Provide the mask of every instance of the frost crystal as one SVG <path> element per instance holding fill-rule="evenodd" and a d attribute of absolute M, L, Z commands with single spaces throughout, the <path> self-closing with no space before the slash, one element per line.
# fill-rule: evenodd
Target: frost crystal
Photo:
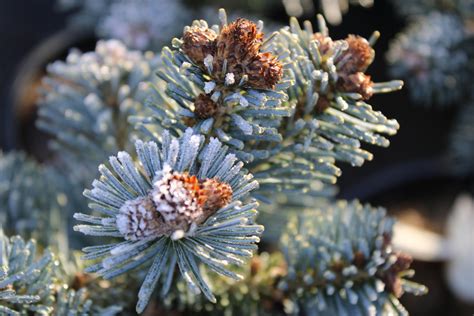
<path fill-rule="evenodd" d="M 204 59 L 203 61 L 205 66 L 208 68 L 211 68 L 212 66 L 212 64 L 214 59 L 212 55 L 208 54 Z"/>
<path fill-rule="evenodd" d="M 225 84 L 227 85 L 231 85 L 235 83 L 235 77 L 233 73 L 227 73 L 225 77 Z"/>
<path fill-rule="evenodd" d="M 204 86 L 204 90 L 206 94 L 210 94 L 214 89 L 216 87 L 216 83 L 212 81 L 208 81 L 210 82 L 206 82 Z"/>

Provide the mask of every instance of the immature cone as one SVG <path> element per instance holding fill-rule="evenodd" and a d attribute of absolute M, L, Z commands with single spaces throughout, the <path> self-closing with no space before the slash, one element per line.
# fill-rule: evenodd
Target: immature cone
<path fill-rule="evenodd" d="M 319 44 L 318 47 L 320 54 L 326 54 L 333 46 L 333 41 L 330 37 L 323 34 L 319 32 L 313 34 L 313 39 L 317 40 Z"/>
<path fill-rule="evenodd" d="M 213 65 L 217 73 L 222 72 L 225 59 L 227 62 L 227 73 L 233 73 L 237 84 L 244 74 L 248 76 L 247 85 L 254 88 L 265 89 L 272 89 L 277 82 L 281 80 L 283 74 L 282 70 L 282 66 L 272 54 L 259 52 L 263 41 L 263 33 L 258 31 L 257 26 L 252 22 L 243 18 L 239 18 L 234 22 L 224 27 L 219 35 L 217 42 L 217 50 Z"/>
<path fill-rule="evenodd" d="M 217 113 L 218 109 L 218 104 L 213 101 L 209 96 L 204 94 L 200 94 L 195 100 L 194 104 L 195 110 L 194 108 L 194 113 L 198 119 L 206 119 L 212 117 Z"/>
<path fill-rule="evenodd" d="M 358 268 L 364 267 L 364 266 L 366 263 L 366 259 L 362 251 L 359 250 L 354 253 L 354 259 L 353 261 L 355 266 Z"/>
<path fill-rule="evenodd" d="M 366 39 L 360 36 L 353 35 L 349 35 L 345 40 L 348 44 L 348 48 L 343 55 L 345 56 L 349 55 L 349 60 L 341 67 L 341 72 L 349 74 L 350 73 L 352 74 L 358 72 L 365 72 L 370 65 L 373 61 L 375 56 L 375 52 Z"/>
<path fill-rule="evenodd" d="M 395 263 L 390 267 L 385 276 L 385 282 L 388 291 L 394 294 L 397 298 L 401 297 L 403 293 L 403 289 L 401 283 L 401 279 L 398 275 L 400 272 L 408 270 L 413 260 L 411 256 L 407 254 L 403 253 L 397 253 L 397 259 Z"/>
<path fill-rule="evenodd" d="M 317 103 L 315 107 L 317 113 L 321 113 L 325 111 L 330 105 L 330 101 L 329 100 L 326 96 L 322 95 L 320 95 Z"/>
<path fill-rule="evenodd" d="M 196 176 L 191 176 L 187 173 L 181 173 L 172 171 L 169 167 L 164 167 L 162 178 L 154 183 L 154 189 L 151 194 L 156 206 L 156 210 L 162 217 L 164 221 L 165 231 L 172 232 L 178 230 L 182 230 L 187 231 L 192 223 L 201 224 L 210 216 L 230 202 L 232 198 L 232 189 L 229 184 L 221 182 L 215 179 L 198 180 Z"/>
<path fill-rule="evenodd" d="M 216 49 L 214 40 L 216 39 L 217 35 L 212 29 L 207 28 L 203 28 L 196 26 L 192 26 L 189 30 L 185 31 L 183 35 L 183 43 L 182 48 L 184 52 L 191 60 L 197 64 L 203 65 L 204 59 L 207 55 L 214 55 Z"/>
<path fill-rule="evenodd" d="M 134 241 L 153 236 L 159 236 L 163 234 L 163 224 L 152 200 L 148 197 L 139 197 L 135 199 L 127 201 L 122 206 L 116 220 L 117 226 L 119 230 L 123 235 L 125 239 Z"/>
<path fill-rule="evenodd" d="M 189 225 L 202 215 L 202 210 L 199 206 L 197 198 L 199 194 L 199 184 L 197 178 L 184 173 L 173 172 L 169 166 L 164 166 L 162 178 L 154 183 L 154 188 L 151 194 L 158 213 L 163 217 L 165 223 L 173 230 L 182 230 L 186 231 L 189 227 Z"/>
<path fill-rule="evenodd" d="M 368 75 L 363 74 L 373 61 L 375 53 L 367 40 L 361 36 L 349 35 L 345 40 L 349 47 L 344 52 L 341 58 L 344 61 L 342 66 L 338 70 L 339 79 L 337 83 L 338 88 L 345 92 L 352 92 L 359 93 L 365 101 L 371 98 L 373 94 L 373 83 Z"/>
<path fill-rule="evenodd" d="M 325 72 L 331 71 L 331 67 L 326 63 L 330 60 L 336 64 L 337 81 L 330 81 L 327 91 L 319 93 L 319 97 L 315 107 L 316 113 L 322 113 L 329 107 L 334 98 L 335 93 L 342 92 L 357 93 L 361 95 L 363 100 L 367 100 L 371 98 L 373 94 L 373 83 L 368 75 L 363 73 L 373 61 L 375 53 L 367 40 L 361 36 L 350 35 L 344 40 L 334 42 L 330 37 L 322 33 L 318 32 L 311 35 L 317 42 L 318 49 L 322 59 L 321 67 Z M 331 57 L 334 53 L 335 46 L 340 47 L 346 47 L 335 61 Z M 318 81 L 315 88 L 318 91 L 320 82 Z"/>
<path fill-rule="evenodd" d="M 218 210 L 226 205 L 231 201 L 233 192 L 229 184 L 221 182 L 215 179 L 206 179 L 200 184 L 201 196 L 206 200 L 200 202 L 203 208 L 204 218 L 205 219 L 216 212 Z"/>
<path fill-rule="evenodd" d="M 217 47 L 215 63 L 215 67 L 221 67 L 225 58 L 233 67 L 238 66 L 239 61 L 246 64 L 249 63 L 248 59 L 252 59 L 259 54 L 259 51 L 263 41 L 263 33 L 258 31 L 256 24 L 244 18 L 240 18 L 228 25 L 224 26 L 217 39 Z"/>
<path fill-rule="evenodd" d="M 341 76 L 338 82 L 338 85 L 341 90 L 347 92 L 355 92 L 360 94 L 365 101 L 371 98 L 373 94 L 373 82 L 371 81 L 371 77 L 361 72 L 356 73 L 347 76 Z"/>
<path fill-rule="evenodd" d="M 218 36 L 214 31 L 206 28 L 192 27 L 184 33 L 182 48 L 184 52 L 192 61 L 201 66 L 207 64 L 206 58 L 212 66 L 212 75 L 216 81 L 224 82 L 228 85 L 239 84 L 245 74 L 247 77 L 246 86 L 259 89 L 270 89 L 274 88 L 275 84 L 280 81 L 283 75 L 282 66 L 272 54 L 260 52 L 263 41 L 263 33 L 258 30 L 256 24 L 243 18 L 239 18 L 234 22 L 224 27 Z M 226 68 L 224 73 L 224 64 Z"/>
<path fill-rule="evenodd" d="M 248 83 L 253 87 L 263 89 L 273 89 L 276 83 L 280 81 L 283 75 L 283 71 L 281 63 L 277 59 L 276 57 L 269 53 L 259 53 L 258 58 L 248 65 L 247 69 L 248 79 Z"/>

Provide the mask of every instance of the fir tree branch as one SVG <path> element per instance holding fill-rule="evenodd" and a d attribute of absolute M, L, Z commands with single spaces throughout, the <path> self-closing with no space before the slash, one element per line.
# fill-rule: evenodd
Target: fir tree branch
<path fill-rule="evenodd" d="M 48 75 L 43 79 L 42 100 L 39 110 L 39 118 L 37 122 L 37 126 L 54 137 L 50 144 L 73 174 L 87 182 L 95 175 L 90 176 L 91 172 L 102 161 L 112 154 L 120 150 L 129 150 L 133 148 L 131 139 L 134 137 L 133 128 L 127 121 L 128 116 L 143 111 L 142 107 L 149 85 L 143 81 L 150 79 L 156 60 L 152 53 L 142 54 L 141 52 L 128 50 L 122 43 L 116 40 L 98 41 L 94 52 L 81 53 L 77 50 L 72 50 L 65 61 L 56 61 L 48 66 Z"/>
<path fill-rule="evenodd" d="M 40 165 L 22 152 L 13 152 L 6 154 L 0 153 L 0 203 L 1 207 L 0 218 L 0 227 L 5 227 L 8 234 L 19 234 L 28 238 L 35 238 L 44 246 L 51 246 L 66 253 L 68 249 L 68 221 L 72 213 L 71 209 L 76 205 L 71 197 L 71 189 L 67 180 L 53 167 Z"/>
<path fill-rule="evenodd" d="M 376 31 L 369 41 L 359 36 L 349 35 L 346 39 L 335 41 L 329 37 L 327 28 L 323 18 L 319 16 L 319 32 L 313 34 L 313 28 L 310 22 L 306 21 L 302 30 L 295 18 L 290 18 L 290 28 L 282 29 L 277 39 L 273 42 L 272 50 L 277 54 L 290 51 L 294 76 L 297 80 L 295 85 L 289 88 L 288 93 L 291 101 L 296 102 L 296 107 L 288 121 L 282 128 L 283 140 L 289 138 L 298 145 L 301 151 L 309 154 L 315 152 L 322 156 L 330 157 L 334 160 L 347 162 L 354 166 L 360 166 L 367 160 L 372 160 L 372 154 L 361 148 L 361 142 L 386 147 L 390 144 L 383 134 L 394 135 L 400 127 L 396 121 L 388 119 L 380 112 L 373 110 L 371 105 L 365 102 L 374 94 L 390 92 L 401 88 L 402 82 L 398 81 L 374 84 L 365 72 L 374 59 L 374 51 L 371 47 L 379 35 Z"/>
<path fill-rule="evenodd" d="M 430 14 L 422 17 L 413 22 L 391 42 L 390 48 L 387 54 L 387 59 L 391 65 L 390 69 L 392 76 L 402 78 L 407 82 L 411 98 L 417 103 L 428 106 L 432 105 L 445 106 L 457 103 L 467 96 L 470 91 L 470 86 L 464 83 L 470 79 L 470 57 L 466 50 L 471 44 L 467 42 L 468 36 L 462 19 L 458 15 L 436 12 L 431 12 Z"/>
<path fill-rule="evenodd" d="M 407 315 L 406 311 L 397 299 L 405 292 L 420 295 L 426 293 L 426 287 L 404 279 L 414 274 L 409 268 L 412 259 L 408 256 L 394 251 L 391 245 L 394 219 L 385 216 L 385 210 L 381 208 L 373 208 L 369 205 L 362 205 L 358 202 L 339 201 L 329 208 L 308 211 L 295 218 L 288 224 L 287 231 L 281 238 L 282 247 L 288 266 L 288 273 L 279 286 L 294 301 L 292 314 L 305 313 L 315 313 L 323 315 L 357 315 L 384 314 Z"/>
<path fill-rule="evenodd" d="M 202 292 L 211 302 L 216 300 L 200 271 L 199 264 L 228 277 L 241 278 L 229 270 L 228 264 L 242 264 L 245 259 L 251 257 L 254 246 L 263 230 L 262 226 L 254 224 L 257 202 L 242 203 L 249 192 L 258 186 L 251 175 L 241 170 L 242 164 L 215 138 L 203 147 L 204 136 L 194 135 L 192 129 L 187 129 L 181 138 L 174 138 L 166 130 L 162 135 L 160 143 L 136 141 L 138 163 L 132 160 L 129 154 L 121 152 L 115 157 L 110 158 L 111 169 L 102 165 L 99 169 L 102 175 L 100 179 L 93 182 L 93 189 L 84 191 L 84 195 L 93 202 L 90 206 L 100 217 L 76 213 L 76 218 L 89 224 L 75 226 L 76 230 L 88 235 L 119 238 L 123 240 L 104 245 L 85 248 L 85 259 L 100 259 L 99 263 L 88 267 L 87 272 L 96 272 L 108 278 L 125 273 L 151 260 L 153 260 L 138 295 L 137 312 L 143 312 L 160 278 L 170 279 L 177 265 L 189 288 L 195 292 Z"/>
<path fill-rule="evenodd" d="M 60 268 L 57 258 L 52 252 L 46 249 L 40 257 L 38 253 L 35 240 L 26 242 L 19 236 L 8 238 L 4 234 L 0 228 L 0 313 L 7 315 L 49 315 L 53 316 L 80 315 L 115 315 L 122 310 L 117 306 L 102 308 L 93 304 L 85 288 L 77 292 L 69 287 L 61 275 Z"/>

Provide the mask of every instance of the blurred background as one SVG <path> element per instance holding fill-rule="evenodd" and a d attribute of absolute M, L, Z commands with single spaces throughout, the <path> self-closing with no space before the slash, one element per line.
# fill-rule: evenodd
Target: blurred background
<path fill-rule="evenodd" d="M 264 20 L 268 29 L 275 29 L 287 23 L 289 14 L 315 22 L 316 13 L 324 13 L 330 24 L 330 35 L 338 40 L 354 33 L 368 38 L 375 29 L 382 33 L 375 47 L 377 57 L 368 72 L 376 82 L 402 78 L 406 83 L 403 91 L 374 97 L 371 103 L 388 117 L 397 119 L 401 127 L 388 148 L 373 147 L 374 159 L 360 168 L 342 165 L 343 173 L 338 182 L 340 198 L 360 200 L 385 207 L 402 222 L 418 229 L 419 238 L 408 241 L 419 248 L 439 237 L 441 242 L 452 240 L 456 235 L 453 231 L 465 231 L 465 241 L 464 258 L 458 259 L 459 254 L 434 253 L 415 255 L 416 280 L 428 286 L 430 293 L 423 297 L 406 296 L 401 300 L 412 315 L 472 315 L 474 311 L 474 285 L 465 287 L 455 282 L 460 279 L 474 280 L 474 265 L 473 236 L 471 230 L 474 225 L 472 195 L 474 191 L 474 101 L 471 95 L 473 77 L 471 40 L 474 10 L 473 0 L 362 1 L 313 0 L 179 1 L 156 0 L 156 11 L 136 12 L 119 1 L 39 0 L 0 1 L 0 40 L 3 45 L 0 52 L 0 148 L 5 152 L 20 148 L 41 161 L 46 161 L 50 155 L 46 145 L 47 136 L 35 127 L 37 91 L 46 67 L 52 61 L 65 58 L 70 48 L 76 47 L 83 51 L 93 50 L 99 38 L 118 38 L 135 49 L 157 51 L 194 18 L 216 19 L 215 8 L 224 7 L 230 15 Z M 455 276 L 449 271 L 457 260 L 463 260 L 463 269 L 457 268 Z M 465 214 L 467 220 L 452 221 L 456 213 Z M 464 193 L 463 201 L 457 198 Z M 447 223 L 457 223 L 454 228 Z"/>

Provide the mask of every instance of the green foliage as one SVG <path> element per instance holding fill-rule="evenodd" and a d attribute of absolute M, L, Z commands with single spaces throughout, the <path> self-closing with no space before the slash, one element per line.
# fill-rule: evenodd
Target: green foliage
<path fill-rule="evenodd" d="M 176 264 L 192 292 L 196 294 L 202 291 L 208 300 L 215 303 L 216 299 L 204 278 L 199 263 L 218 273 L 239 280 L 241 276 L 227 269 L 229 264 L 243 264 L 243 259 L 251 257 L 264 227 L 254 224 L 256 202 L 242 203 L 249 192 L 258 186 L 257 182 L 252 180 L 252 176 L 241 170 L 242 165 L 233 154 L 227 154 L 227 148 L 214 138 L 203 147 L 204 137 L 193 133 L 192 129 L 187 129 L 184 135 L 178 139 L 170 136 L 168 131 L 163 132 L 160 146 L 153 142 L 137 141 L 135 148 L 140 161 L 135 164 L 128 153 L 122 152 L 109 159 L 113 172 L 102 164 L 99 168 L 102 178 L 93 182 L 93 189 L 83 194 L 92 201 L 91 208 L 103 217 L 78 213 L 74 217 L 89 224 L 75 226 L 76 230 L 90 236 L 115 237 L 122 239 L 109 244 L 84 248 L 86 259 L 100 259 L 100 262 L 89 267 L 87 272 L 96 272 L 107 278 L 112 278 L 153 260 L 138 295 L 137 312 L 143 312 L 161 276 L 166 280 L 161 293 L 165 296 L 171 286 Z M 191 197 L 188 189 L 181 189 L 182 182 L 173 179 L 187 177 L 185 181 L 194 181 L 188 175 L 195 176 L 199 180 L 215 179 L 229 185 L 232 191 L 232 199 L 200 220 L 202 211 L 194 206 L 196 201 Z M 179 206 L 184 209 L 176 211 Z"/>
<path fill-rule="evenodd" d="M 286 232 L 281 238 L 282 247 L 288 266 L 288 273 L 279 286 L 294 302 L 291 313 L 296 315 L 302 312 L 306 315 L 359 315 L 384 314 L 407 315 L 406 311 L 397 299 L 404 291 L 418 295 L 423 294 L 427 291 L 425 287 L 404 279 L 414 274 L 409 268 L 412 259 L 408 256 L 394 251 L 391 247 L 393 219 L 387 217 L 383 208 L 373 208 L 369 205 L 362 205 L 358 202 L 339 201 L 331 207 L 304 212 L 289 223 Z"/>
<path fill-rule="evenodd" d="M 382 135 L 392 135 L 397 132 L 399 125 L 395 120 L 388 119 L 380 112 L 373 110 L 371 105 L 365 102 L 374 94 L 390 92 L 401 88 L 403 82 L 395 81 L 383 83 L 373 83 L 364 73 L 372 61 L 374 52 L 371 47 L 378 35 L 376 32 L 368 42 L 360 37 L 355 37 L 369 57 L 356 55 L 362 53 L 353 47 L 353 38 L 335 41 L 330 38 L 324 20 L 319 16 L 320 32 L 314 33 L 310 22 L 306 21 L 303 31 L 294 17 L 290 21 L 290 28 L 282 28 L 268 44 L 271 52 L 278 56 L 285 56 L 290 61 L 286 67 L 291 71 L 295 84 L 288 87 L 286 91 L 289 97 L 287 104 L 292 109 L 290 117 L 283 118 L 278 130 L 282 137 L 282 142 L 273 150 L 272 155 L 259 164 L 251 164 L 251 169 L 261 186 L 259 193 L 270 196 L 276 191 L 289 193 L 302 192 L 306 195 L 317 196 L 332 196 L 335 190 L 332 186 L 341 174 L 341 170 L 335 165 L 337 161 L 347 162 L 354 166 L 360 166 L 367 160 L 372 160 L 372 154 L 362 148 L 362 142 L 385 147 L 389 146 L 389 140 Z"/>
<path fill-rule="evenodd" d="M 0 288 L 2 289 L 0 293 L 1 302 L 0 311 L 12 315 L 24 315 L 28 312 L 36 312 L 39 314 L 47 314 L 52 312 L 51 306 L 54 302 L 52 290 L 54 279 L 54 266 L 53 255 L 47 250 L 40 259 L 36 262 L 36 244 L 33 240 L 26 243 L 19 237 L 7 238 L 0 230 L 1 268 L 1 275 Z"/>
<path fill-rule="evenodd" d="M 247 315 L 251 316 L 264 315 L 284 315 L 283 308 L 283 295 L 276 287 L 277 280 L 286 273 L 286 269 L 283 257 L 278 251 L 273 253 L 262 253 L 252 258 L 249 265 L 234 268 L 235 272 L 243 276 L 243 280 L 232 280 L 215 274 L 209 275 L 217 299 L 217 303 L 213 304 L 205 300 L 200 296 L 190 294 L 183 281 L 179 281 L 176 287 L 164 300 L 164 305 L 170 310 L 176 310 L 188 315 L 224 315 L 228 316 L 237 315 Z"/>
<path fill-rule="evenodd" d="M 160 93 L 166 93 L 166 98 L 174 101 L 148 103 L 153 112 L 153 120 L 144 120 L 145 125 L 157 125 L 172 131 L 184 131 L 189 125 L 198 133 L 215 137 L 227 145 L 243 160 L 248 162 L 257 159 L 267 159 L 271 154 L 270 149 L 265 148 L 265 142 L 276 143 L 281 142 L 281 138 L 275 128 L 283 117 L 289 115 L 289 108 L 282 104 L 286 98 L 285 90 L 292 82 L 287 72 L 285 77 L 277 83 L 275 88 L 263 88 L 252 83 L 248 77 L 252 75 L 250 70 L 239 81 L 224 79 L 228 77 L 237 66 L 232 64 L 237 62 L 231 51 L 240 47 L 232 47 L 235 43 L 228 43 L 229 57 L 223 61 L 224 65 L 217 64 L 218 55 L 207 54 L 209 61 L 199 61 L 187 54 L 183 48 L 186 40 L 174 38 L 172 48 L 164 47 L 161 55 L 162 63 L 158 70 L 159 77 L 166 86 L 165 91 Z M 221 25 L 208 26 L 207 21 L 199 20 L 194 21 L 192 25 L 185 28 L 185 32 L 194 32 L 195 28 L 218 35 L 231 26 L 227 22 L 225 11 L 221 10 Z M 197 112 L 197 98 L 202 95 L 209 95 L 213 101 L 209 101 L 219 108 L 216 114 L 203 117 L 204 113 Z M 262 44 L 263 52 L 267 44 L 267 38 Z M 246 49 L 246 43 L 242 43 L 242 49 Z M 215 68 L 223 67 L 222 71 Z M 251 53 L 246 51 L 244 56 Z"/>
<path fill-rule="evenodd" d="M 293 214 L 281 241 L 281 250 L 271 254 L 263 253 L 253 258 L 249 266 L 236 268 L 245 278 L 239 281 L 225 279 L 216 275 L 210 277 L 215 288 L 217 303 L 212 304 L 186 290 L 184 282 L 179 280 L 175 289 L 168 294 L 164 301 L 165 306 L 170 310 L 179 311 L 187 315 L 363 315 L 384 314 L 407 315 L 406 311 L 397 299 L 405 292 L 421 295 L 427 292 L 425 287 L 407 280 L 414 272 L 409 269 L 411 258 L 404 254 L 394 251 L 391 246 L 393 219 L 386 217 L 384 210 L 355 202 L 340 201 L 333 204 L 327 204 L 317 210 L 313 207 Z"/>
<path fill-rule="evenodd" d="M 117 306 L 102 308 L 95 306 L 89 298 L 85 288 L 77 292 L 69 287 L 61 274 L 61 268 L 56 256 L 48 250 L 44 251 L 42 255 L 38 254 L 36 243 L 33 239 L 27 242 L 18 236 L 7 238 L 1 229 L 0 231 L 0 312 L 4 315 L 18 316 L 23 315 L 67 316 L 72 315 L 115 315 L 122 309 Z"/>
<path fill-rule="evenodd" d="M 414 21 L 391 42 L 390 49 L 387 54 L 387 58 L 391 66 L 390 70 L 393 77 L 402 77 L 407 82 L 411 98 L 418 103 L 429 106 L 433 105 L 446 106 L 457 103 L 467 96 L 470 88 L 465 82 L 470 78 L 470 57 L 466 50 L 468 35 L 464 29 L 463 20 L 458 16 L 451 14 L 433 12 Z"/>
<path fill-rule="evenodd" d="M 172 48 L 165 47 L 159 59 L 153 54 L 129 50 L 117 40 L 99 41 L 93 52 L 72 51 L 64 62 L 50 64 L 44 83 L 37 125 L 53 137 L 51 142 L 61 174 L 51 168 L 39 166 L 19 154 L 0 156 L 0 202 L 2 223 L 27 236 L 37 236 L 42 247 L 66 238 L 63 232 L 69 213 L 66 203 L 76 199 L 77 187 L 93 187 L 84 191 L 91 212 L 73 215 L 81 223 L 73 228 L 90 237 L 91 245 L 82 249 L 89 267 L 79 269 L 68 262 L 61 264 L 48 249 L 38 258 L 34 242 L 1 235 L 0 311 L 14 315 L 98 315 L 131 314 L 131 304 L 139 314 L 147 308 L 153 312 L 157 302 L 169 312 L 180 311 L 187 314 L 242 315 L 276 315 L 304 313 L 310 315 L 406 313 L 397 298 L 404 291 L 420 294 L 426 289 L 405 279 L 412 274 L 407 257 L 391 250 L 392 221 L 383 210 L 346 202 L 332 203 L 325 198 L 333 195 L 341 161 L 358 167 L 373 157 L 361 144 L 389 146 L 387 135 L 395 135 L 399 125 L 367 103 L 372 95 L 401 89 L 401 81 L 375 83 L 364 73 L 373 61 L 377 32 L 369 39 L 351 35 L 342 40 L 330 39 L 324 20 L 319 16 L 320 32 L 314 33 L 310 22 L 305 22 L 303 30 L 293 17 L 290 26 L 264 37 L 261 24 L 239 19 L 229 24 L 224 10 L 219 11 L 220 25 L 210 26 L 202 19 L 185 28 L 182 39 L 172 39 Z M 257 254 L 263 226 L 255 224 L 258 204 L 254 198 L 275 203 L 263 219 L 270 228 L 268 241 L 273 244 L 281 233 L 275 225 L 293 217 L 281 241 L 281 250 Z M 307 204 L 318 211 L 302 211 L 298 204 Z"/>
<path fill-rule="evenodd" d="M 403 83 L 399 81 L 380 83 L 373 83 L 364 73 L 373 60 L 374 53 L 371 47 L 379 36 L 376 32 L 368 41 L 360 37 L 348 38 L 336 41 L 330 38 L 324 19 L 319 15 L 319 33 L 314 33 L 310 21 L 305 21 L 303 30 L 295 18 L 290 18 L 290 28 L 282 29 L 276 41 L 273 42 L 273 50 L 278 54 L 291 54 L 291 67 L 297 82 L 288 89 L 290 100 L 296 104 L 295 110 L 289 120 L 283 127 L 283 139 L 294 141 L 293 150 L 314 164 L 316 171 L 321 160 L 332 165 L 335 161 L 349 162 L 352 166 L 360 166 L 367 160 L 372 160 L 372 154 L 361 148 L 361 142 L 387 147 L 390 141 L 382 135 L 394 135 L 399 127 L 397 121 L 388 119 L 380 112 L 373 110 L 372 106 L 366 102 L 373 94 L 390 92 L 401 88 Z M 333 171 L 329 175 L 331 180 L 341 173 Z M 360 82 L 351 82 L 356 79 L 364 80 Z"/>
<path fill-rule="evenodd" d="M 68 218 L 71 213 L 72 204 L 69 198 L 69 189 L 66 179 L 56 170 L 48 166 L 42 166 L 21 152 L 13 152 L 6 154 L 0 153 L 0 206 L 1 210 L 0 217 L 0 225 L 6 229 L 8 234 L 19 234 L 27 238 L 32 237 L 40 241 L 42 245 L 49 245 L 59 247 L 65 252 L 68 248 Z"/>
<path fill-rule="evenodd" d="M 72 49 L 65 61 L 57 61 L 47 66 L 48 74 L 44 79 L 42 93 L 43 97 L 39 110 L 38 127 L 55 138 L 49 143 L 72 173 L 87 183 L 93 178 L 98 164 L 112 154 L 120 150 L 129 150 L 133 148 L 134 128 L 128 121 L 128 116 L 133 115 L 142 110 L 142 104 L 149 86 L 145 81 L 151 77 L 156 60 L 152 53 L 144 54 L 138 51 L 128 50 L 119 40 L 98 41 L 94 52 L 83 53 Z"/>

